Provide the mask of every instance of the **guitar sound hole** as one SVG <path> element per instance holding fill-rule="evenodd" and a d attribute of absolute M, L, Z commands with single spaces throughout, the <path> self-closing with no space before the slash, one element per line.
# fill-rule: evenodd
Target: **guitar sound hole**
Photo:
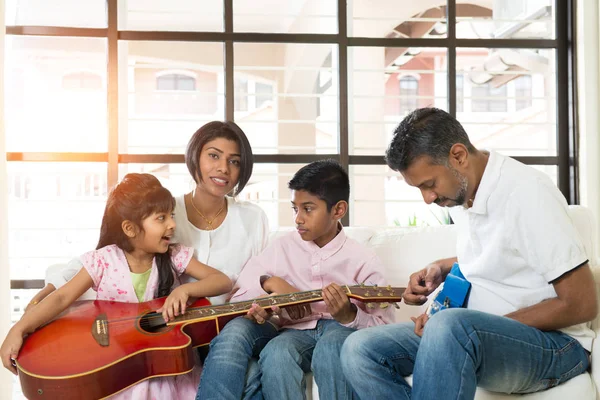
<path fill-rule="evenodd" d="M 141 330 L 145 332 L 152 333 L 158 333 L 166 331 L 170 329 L 165 323 L 161 315 L 154 313 L 150 313 L 141 317 L 139 323 Z"/>

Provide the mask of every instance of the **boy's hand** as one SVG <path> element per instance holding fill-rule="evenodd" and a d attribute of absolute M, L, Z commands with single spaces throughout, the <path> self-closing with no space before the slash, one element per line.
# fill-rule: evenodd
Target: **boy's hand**
<path fill-rule="evenodd" d="M 247 313 L 244 317 L 259 324 L 263 324 L 270 319 L 271 313 L 267 311 L 261 306 L 254 302 L 251 307 Z"/>
<path fill-rule="evenodd" d="M 424 329 L 424 327 L 429 318 L 427 314 L 425 313 L 416 318 L 415 317 L 411 317 L 411 319 L 415 324 L 414 332 L 420 337 L 422 337 Z"/>
<path fill-rule="evenodd" d="M 173 290 L 169 296 L 168 296 L 163 305 L 157 312 L 162 314 L 165 321 L 166 322 L 181 314 L 184 314 L 187 306 L 187 302 L 189 298 L 189 294 L 185 288 L 185 285 L 182 285 Z"/>
<path fill-rule="evenodd" d="M 355 320 L 357 312 L 355 307 L 350 301 L 345 292 L 339 285 L 333 283 L 323 288 L 323 298 L 329 313 L 333 316 L 335 320 L 342 324 L 346 324 Z"/>
<path fill-rule="evenodd" d="M 23 336 L 17 332 L 11 330 L 5 339 L 0 349 L 0 356 L 2 360 L 3 366 L 14 374 L 17 375 L 17 370 L 13 362 L 17 357 L 20 349 L 23 343 Z"/>

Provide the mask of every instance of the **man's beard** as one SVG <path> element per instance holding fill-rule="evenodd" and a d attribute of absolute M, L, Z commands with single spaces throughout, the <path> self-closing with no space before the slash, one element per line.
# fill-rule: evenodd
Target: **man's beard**
<path fill-rule="evenodd" d="M 453 174 L 457 179 L 459 183 L 459 187 L 454 197 L 455 198 L 450 198 L 444 197 L 436 199 L 435 202 L 438 206 L 439 205 L 444 202 L 449 201 L 453 203 L 446 206 L 451 207 L 460 205 L 464 206 L 466 202 L 468 183 L 468 179 L 464 175 L 460 174 L 457 170 L 450 166 L 449 168 Z"/>

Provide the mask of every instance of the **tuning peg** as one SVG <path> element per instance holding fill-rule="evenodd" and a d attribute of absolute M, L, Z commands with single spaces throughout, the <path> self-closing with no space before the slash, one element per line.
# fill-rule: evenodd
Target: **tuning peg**
<path fill-rule="evenodd" d="M 391 287 L 391 285 L 388 285 L 387 288 L 388 291 L 392 292 L 393 290 Z"/>
<path fill-rule="evenodd" d="M 369 295 L 370 297 L 370 292 L 369 291 L 365 291 L 364 295 L 368 297 Z"/>
<path fill-rule="evenodd" d="M 380 308 L 382 309 L 386 309 L 389 305 L 389 303 L 380 303 Z"/>
<path fill-rule="evenodd" d="M 400 306 L 396 303 L 392 303 L 396 309 L 400 309 Z"/>
<path fill-rule="evenodd" d="M 371 309 L 375 308 L 375 304 L 373 303 L 368 303 L 366 304 L 367 308 L 369 308 Z"/>
<path fill-rule="evenodd" d="M 377 295 L 379 297 L 383 296 L 384 295 L 380 292 L 378 292 Z"/>

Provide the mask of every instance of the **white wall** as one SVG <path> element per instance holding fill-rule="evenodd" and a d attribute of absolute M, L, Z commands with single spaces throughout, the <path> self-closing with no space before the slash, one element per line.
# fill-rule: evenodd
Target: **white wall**
<path fill-rule="evenodd" d="M 0 340 L 3 340 L 6 335 L 10 322 L 10 280 L 8 264 L 8 248 L 7 205 L 7 180 L 6 157 L 4 125 L 4 87 L 3 83 L 4 77 L 4 64 L 0 61 L 0 306 Z M 0 378 L 0 399 L 10 399 L 12 391 L 12 375 L 5 369 L 1 367 Z M 4 37 L 5 29 L 4 6 L 4 0 L 0 0 L 0 60 L 4 59 Z"/>
<path fill-rule="evenodd" d="M 581 204 L 590 207 L 598 222 L 600 215 L 600 114 L 599 109 L 600 105 L 598 92 L 600 88 L 599 80 L 600 68 L 599 62 L 600 42 L 600 33 L 598 26 L 600 19 L 600 8 L 597 0 L 577 0 L 577 24 L 576 43 L 578 87 L 578 93 L 580 148 L 580 182 Z"/>

